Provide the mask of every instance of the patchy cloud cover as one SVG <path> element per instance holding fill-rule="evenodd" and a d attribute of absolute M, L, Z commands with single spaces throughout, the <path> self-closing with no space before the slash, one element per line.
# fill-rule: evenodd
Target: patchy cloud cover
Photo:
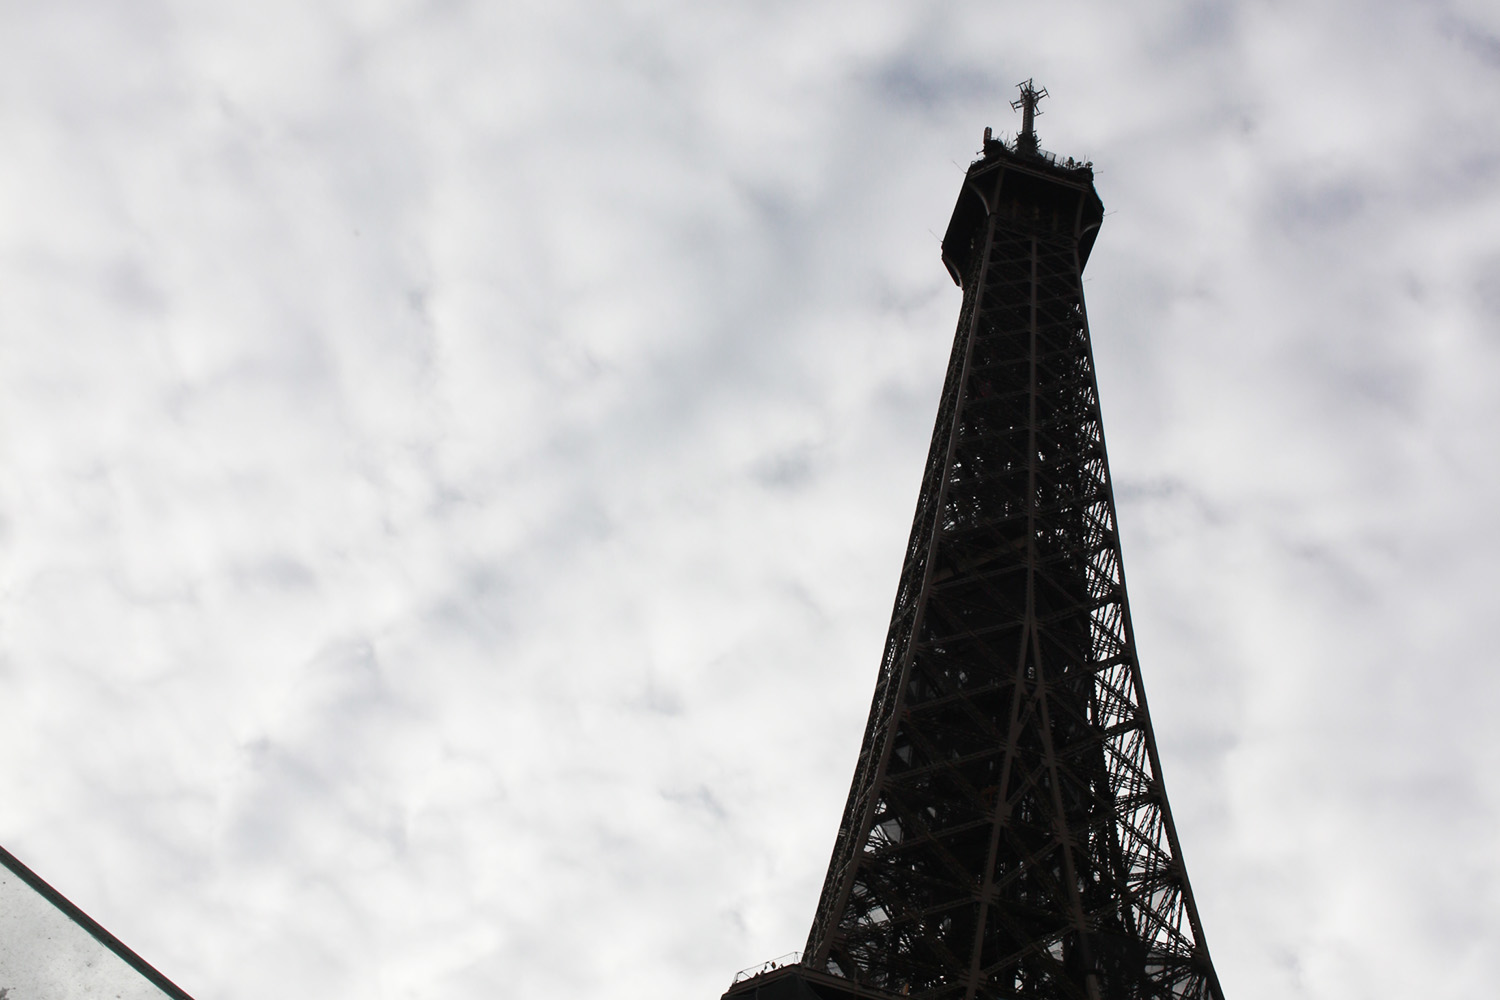
<path fill-rule="evenodd" d="M 1086 283 L 1139 641 L 1170 793 L 1210 944 L 1228 995 L 1340 998 L 1481 995 L 1491 986 L 1500 930 L 1500 682 L 1493 649 L 1500 493 L 1500 20 L 1491 4 L 525 3 L 86 3 L 9 4 L 0 20 L 0 842 L 199 997 L 717 997 L 735 970 L 802 944 L 853 767 L 958 305 L 936 244 L 983 126 L 1010 131 L 1012 84 L 1033 75 L 1053 93 L 1038 124 L 1046 147 L 1096 161 L 1107 217 Z"/>

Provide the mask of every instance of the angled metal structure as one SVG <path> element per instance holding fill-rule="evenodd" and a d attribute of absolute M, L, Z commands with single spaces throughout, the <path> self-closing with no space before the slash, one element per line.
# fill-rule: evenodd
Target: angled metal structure
<path fill-rule="evenodd" d="M 943 259 L 965 294 L 868 725 L 802 966 L 741 982 L 725 996 L 1029 998 L 1222 1000 L 1183 862 L 1165 791 L 1133 640 L 1080 277 L 1103 215 L 1090 164 L 1061 161 L 1039 148 L 1033 126 L 1040 90 L 1022 84 L 1023 132 L 1009 146 L 986 133 L 983 157 L 970 166 L 943 243 Z"/>
<path fill-rule="evenodd" d="M 106 997 L 116 1000 L 193 1000 L 189 995 L 4 849 L 0 847 L 0 999 L 93 1000 Z"/>

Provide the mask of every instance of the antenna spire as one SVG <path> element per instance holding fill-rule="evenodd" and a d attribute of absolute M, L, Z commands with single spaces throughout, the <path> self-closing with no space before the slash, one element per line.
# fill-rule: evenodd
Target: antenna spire
<path fill-rule="evenodd" d="M 1010 103 L 1012 108 L 1022 110 L 1023 114 L 1022 130 L 1016 139 L 1016 149 L 1019 153 L 1036 155 L 1039 150 L 1039 144 L 1034 125 L 1035 117 L 1041 114 L 1037 107 L 1038 102 L 1049 95 L 1045 88 L 1035 88 L 1033 78 L 1018 84 L 1021 94 L 1020 98 Z"/>

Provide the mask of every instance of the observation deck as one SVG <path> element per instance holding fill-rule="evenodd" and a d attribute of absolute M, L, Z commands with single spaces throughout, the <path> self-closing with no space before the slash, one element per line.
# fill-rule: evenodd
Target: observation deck
<path fill-rule="evenodd" d="M 1092 163 L 1062 157 L 1035 146 L 1035 137 L 1023 133 L 1011 144 L 991 137 L 987 128 L 981 158 L 971 163 L 942 242 L 942 258 L 956 284 L 963 287 L 972 262 L 973 248 L 987 218 L 997 212 L 1012 225 L 1076 238 L 1080 272 L 1087 261 L 1103 217 L 1103 205 L 1094 187 Z"/>

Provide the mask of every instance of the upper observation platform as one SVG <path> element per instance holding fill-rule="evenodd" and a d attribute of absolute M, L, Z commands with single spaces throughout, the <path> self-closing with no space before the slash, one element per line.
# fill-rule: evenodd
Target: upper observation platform
<path fill-rule="evenodd" d="M 998 223 L 1010 228 L 1076 239 L 1079 272 L 1086 263 L 1103 216 L 1103 204 L 1094 188 L 1092 163 L 1077 161 L 1040 149 L 1034 126 L 1037 102 L 1047 94 L 1028 81 L 1020 85 L 1022 96 L 1012 106 L 1023 110 L 1023 129 L 1010 144 L 993 137 L 990 128 L 985 129 L 982 156 L 970 165 L 942 243 L 942 259 L 957 284 L 963 286 L 970 269 L 978 235 L 992 215 Z"/>

